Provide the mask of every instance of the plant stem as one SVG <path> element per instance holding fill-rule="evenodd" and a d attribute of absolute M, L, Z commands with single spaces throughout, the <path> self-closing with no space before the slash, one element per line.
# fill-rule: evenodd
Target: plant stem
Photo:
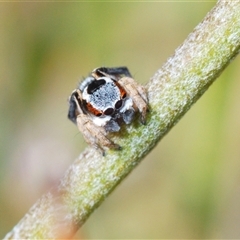
<path fill-rule="evenodd" d="M 204 19 L 192 32 L 185 41 L 155 74 L 147 85 L 151 110 L 147 118 L 147 124 L 143 126 L 137 122 L 123 129 L 118 135 L 113 137 L 114 141 L 124 148 L 120 151 L 109 150 L 104 158 L 97 150 L 88 147 L 69 168 L 57 188 L 50 191 L 46 194 L 36 203 L 19 223 L 7 234 L 5 239 L 48 238 L 70 238 L 86 220 L 93 211 L 119 183 L 141 160 L 179 120 L 205 91 L 237 54 L 240 48 L 240 1 L 218 1 L 215 7 L 208 13 Z"/>

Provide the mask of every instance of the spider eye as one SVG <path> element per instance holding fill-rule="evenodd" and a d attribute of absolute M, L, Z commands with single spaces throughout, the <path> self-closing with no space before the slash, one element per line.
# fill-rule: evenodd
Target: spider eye
<path fill-rule="evenodd" d="M 112 115 L 114 113 L 114 109 L 113 108 L 109 108 L 105 110 L 104 113 L 106 115 Z"/>
<path fill-rule="evenodd" d="M 121 108 L 123 102 L 121 101 L 123 100 L 118 100 L 115 105 L 116 110 L 117 109 Z"/>

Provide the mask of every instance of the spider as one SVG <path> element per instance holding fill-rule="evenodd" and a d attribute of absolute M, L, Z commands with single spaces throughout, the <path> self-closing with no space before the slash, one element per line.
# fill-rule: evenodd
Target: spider
<path fill-rule="evenodd" d="M 107 137 L 108 133 L 113 132 L 119 132 L 122 123 L 129 124 L 133 121 L 136 112 L 140 112 L 140 120 L 143 125 L 146 121 L 146 115 L 148 108 L 148 101 L 146 89 L 135 81 L 132 77 L 127 67 L 120 67 L 112 68 L 100 67 L 93 70 L 90 75 L 81 82 L 78 88 L 74 90 L 69 98 L 69 105 L 68 118 L 78 126 L 79 130 L 83 135 L 86 142 L 95 147 L 101 150 L 102 154 L 105 155 L 104 147 L 121 150 L 120 146 Z"/>

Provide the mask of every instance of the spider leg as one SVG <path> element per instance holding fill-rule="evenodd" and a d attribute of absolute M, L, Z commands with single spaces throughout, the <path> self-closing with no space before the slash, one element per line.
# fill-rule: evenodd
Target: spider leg
<path fill-rule="evenodd" d="M 96 126 L 91 120 L 89 116 L 82 113 L 80 113 L 77 117 L 77 125 L 80 131 L 83 135 L 86 142 L 91 145 L 98 149 L 100 149 L 103 155 L 105 155 L 105 151 L 104 151 L 103 147 L 106 147 L 118 150 L 122 149 L 121 148 L 118 144 L 116 144 L 111 140 L 106 137 L 107 133 L 105 129 L 102 127 Z"/>
<path fill-rule="evenodd" d="M 69 98 L 69 106 L 68 117 L 72 122 L 76 124 L 76 120 L 78 115 L 81 113 L 86 113 L 82 111 L 84 110 L 83 106 L 82 101 L 81 102 L 82 96 L 81 91 L 79 89 L 75 89 L 77 90 L 74 90 Z"/>
<path fill-rule="evenodd" d="M 128 94 L 132 99 L 136 108 L 138 109 L 141 115 L 141 123 L 144 124 L 146 123 L 146 114 L 148 110 L 148 100 L 146 88 L 141 85 L 140 85 L 133 79 L 129 77 L 122 77 L 118 82 L 124 87 Z"/>
<path fill-rule="evenodd" d="M 68 99 L 69 103 L 68 118 L 70 120 L 74 123 L 76 124 L 76 117 L 77 119 L 76 114 L 77 105 L 76 103 L 74 93 L 69 97 L 69 101 Z"/>
<path fill-rule="evenodd" d="M 92 71 L 92 76 L 96 78 L 103 77 L 103 76 L 108 77 L 113 77 L 113 79 L 117 80 L 123 76 L 130 77 L 131 77 L 131 75 L 128 69 L 129 68 L 122 66 L 124 67 L 119 67 L 111 68 L 101 67 L 97 68 Z"/>

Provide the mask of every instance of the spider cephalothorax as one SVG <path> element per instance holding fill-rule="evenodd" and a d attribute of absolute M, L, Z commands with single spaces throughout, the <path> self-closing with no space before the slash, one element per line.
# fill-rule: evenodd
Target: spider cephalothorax
<path fill-rule="evenodd" d="M 119 145 L 110 140 L 106 135 L 110 132 L 119 132 L 122 123 L 129 124 L 131 123 L 134 117 L 135 113 L 139 111 L 141 116 L 140 120 L 144 124 L 145 122 L 148 105 L 147 93 L 144 87 L 136 83 L 126 67 L 110 68 L 101 67 L 93 70 L 90 76 L 84 79 L 77 89 L 73 91 L 69 99 L 69 107 L 68 118 L 78 125 L 79 130 L 81 131 L 85 139 L 89 144 L 101 149 L 104 154 L 103 146 L 111 148 L 120 149 Z"/>

